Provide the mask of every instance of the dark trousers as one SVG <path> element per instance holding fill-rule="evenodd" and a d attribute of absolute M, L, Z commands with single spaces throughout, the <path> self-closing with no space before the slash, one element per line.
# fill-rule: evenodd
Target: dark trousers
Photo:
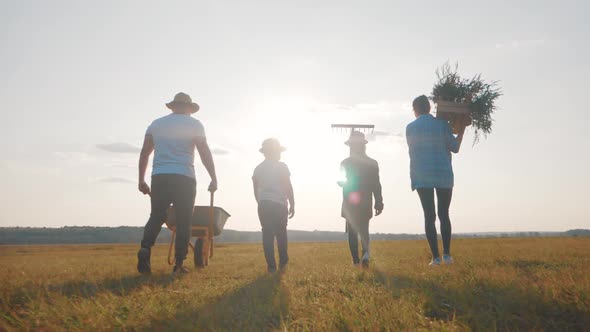
<path fill-rule="evenodd" d="M 282 267 L 286 265 L 289 259 L 287 251 L 288 245 L 287 231 L 288 215 L 288 208 L 284 205 L 269 201 L 260 201 L 258 207 L 258 213 L 262 229 L 262 239 L 265 258 L 269 269 L 273 270 L 276 269 L 276 264 L 274 252 L 274 241 L 276 237 L 279 256 L 279 266 Z"/>
<path fill-rule="evenodd" d="M 369 220 L 362 219 L 357 221 L 351 220 L 346 220 L 347 224 L 347 228 L 349 245 L 350 250 L 354 264 L 360 264 L 358 243 L 358 239 L 360 234 L 362 249 L 362 255 L 363 259 L 368 259 L 370 252 Z"/>
<path fill-rule="evenodd" d="M 151 248 L 154 244 L 163 224 L 166 219 L 167 210 L 171 204 L 174 205 L 176 217 L 176 226 L 175 257 L 177 265 L 181 265 L 186 257 L 188 250 L 188 245 L 191 235 L 191 221 L 196 193 L 196 183 L 194 179 L 186 176 L 175 174 L 160 174 L 152 176 L 151 189 L 151 210 L 150 217 L 144 229 L 144 234 L 141 243 L 141 247 L 147 248 Z"/>
<path fill-rule="evenodd" d="M 436 219 L 436 212 L 434 198 L 434 193 L 435 189 L 429 188 L 419 188 L 417 191 L 421 201 L 422 207 L 424 212 L 426 236 L 434 259 L 440 257 L 437 239 L 437 232 L 435 223 Z M 450 255 L 451 238 L 451 223 L 449 215 L 449 209 L 452 197 L 452 189 L 443 189 L 437 188 L 436 191 L 438 209 L 438 214 L 441 226 L 441 234 L 443 242 L 443 253 L 449 255 Z"/>

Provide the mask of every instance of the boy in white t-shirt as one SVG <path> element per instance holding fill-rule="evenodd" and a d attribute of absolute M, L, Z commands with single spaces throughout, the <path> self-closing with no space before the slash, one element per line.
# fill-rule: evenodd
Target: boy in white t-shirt
<path fill-rule="evenodd" d="M 290 173 L 286 164 L 280 161 L 281 153 L 286 150 L 276 138 L 269 138 L 263 142 L 260 151 L 265 156 L 265 160 L 255 168 L 253 176 L 254 195 L 258 205 L 258 213 L 262 229 L 262 233 L 263 247 L 268 269 L 271 273 L 277 270 L 274 252 L 274 240 L 276 236 L 279 255 L 279 268 L 284 269 L 288 263 L 287 242 L 287 227 L 288 219 L 292 219 L 295 213 L 294 205 L 295 207 L 293 188 L 290 179 Z"/>

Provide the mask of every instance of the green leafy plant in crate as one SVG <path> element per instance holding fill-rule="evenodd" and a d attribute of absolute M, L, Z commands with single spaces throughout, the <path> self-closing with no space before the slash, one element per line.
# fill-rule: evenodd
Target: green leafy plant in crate
<path fill-rule="evenodd" d="M 478 142 L 482 134 L 485 137 L 492 132 L 493 117 L 494 112 L 497 108 L 497 100 L 502 94 L 501 88 L 498 87 L 497 81 L 488 82 L 482 79 L 480 74 L 475 75 L 473 78 L 467 79 L 460 76 L 458 72 L 458 64 L 452 66 L 447 62 L 436 70 L 437 80 L 432 90 L 431 99 L 436 103 L 440 101 L 455 103 L 458 105 L 463 105 L 469 110 L 467 115 L 469 119 L 463 125 L 471 124 L 474 129 L 474 144 Z M 437 108 L 438 112 L 445 111 L 439 106 Z"/>

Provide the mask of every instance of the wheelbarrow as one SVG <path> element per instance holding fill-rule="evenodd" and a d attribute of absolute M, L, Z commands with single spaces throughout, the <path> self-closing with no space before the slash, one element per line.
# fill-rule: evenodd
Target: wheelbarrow
<path fill-rule="evenodd" d="M 196 267 L 206 267 L 209 263 L 209 259 L 213 257 L 213 252 L 214 236 L 220 235 L 224 227 L 227 220 L 230 216 L 223 208 L 214 206 L 214 196 L 211 192 L 210 206 L 194 206 L 191 222 L 191 237 L 197 237 L 193 245 L 189 238 L 189 245 L 192 249 L 194 253 L 194 263 Z M 176 233 L 176 218 L 173 206 L 168 209 L 166 221 L 166 226 L 172 231 L 172 235 L 167 259 L 170 266 L 175 263 L 173 255 L 173 250 Z"/>

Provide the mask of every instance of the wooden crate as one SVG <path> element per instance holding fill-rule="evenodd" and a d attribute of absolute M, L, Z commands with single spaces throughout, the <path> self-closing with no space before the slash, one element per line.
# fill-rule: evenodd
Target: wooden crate
<path fill-rule="evenodd" d="M 458 134 L 471 124 L 471 120 L 470 111 L 467 103 L 461 103 L 437 100 L 435 101 L 436 107 L 436 117 L 448 121 L 452 129 L 454 134 Z"/>

